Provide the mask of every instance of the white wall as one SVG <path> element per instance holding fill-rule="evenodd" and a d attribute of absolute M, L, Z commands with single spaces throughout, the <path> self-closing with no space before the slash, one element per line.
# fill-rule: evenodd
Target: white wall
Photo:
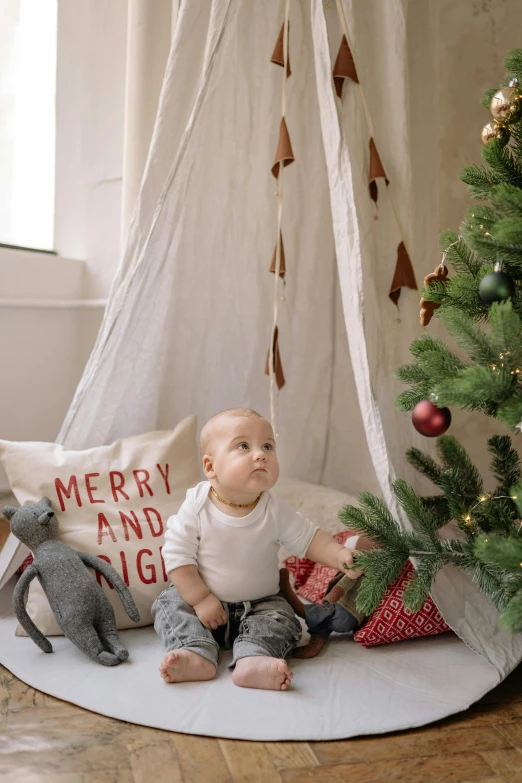
<path fill-rule="evenodd" d="M 103 298 L 107 296 L 120 251 L 120 229 L 127 14 L 127 0 L 60 0 L 58 16 L 56 236 L 55 246 L 59 256 L 0 249 L 0 298 L 58 299 Z M 0 309 L 0 362 L 4 373 L 0 397 L 0 438 L 14 440 L 55 440 L 97 333 L 103 311 L 23 309 Z M 3 471 L 0 475 L 0 490 L 7 487 Z"/>

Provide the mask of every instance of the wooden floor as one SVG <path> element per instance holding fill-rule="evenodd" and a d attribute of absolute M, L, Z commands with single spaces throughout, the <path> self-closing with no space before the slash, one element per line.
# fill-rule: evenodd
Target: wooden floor
<path fill-rule="evenodd" d="M 104 717 L 33 690 L 0 666 L 0 783 L 223 783 L 227 781 L 258 783 L 318 781 L 325 783 L 344 781 L 363 783 L 479 783 L 522 783 L 522 664 L 502 684 L 467 711 L 435 723 L 423 729 L 344 741 L 299 743 L 295 742 L 269 743 L 224 740 L 179 734 L 141 727 Z M 6 531 L 0 523 L 0 548 Z"/>

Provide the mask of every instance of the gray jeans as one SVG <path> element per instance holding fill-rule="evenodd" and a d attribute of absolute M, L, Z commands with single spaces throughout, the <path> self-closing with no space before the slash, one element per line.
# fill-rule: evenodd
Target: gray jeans
<path fill-rule="evenodd" d="M 232 671 L 238 659 L 249 656 L 264 656 L 284 658 L 296 647 L 301 638 L 302 628 L 289 603 L 280 594 L 237 603 L 221 602 L 227 614 L 227 624 L 211 632 L 201 623 L 194 609 L 182 599 L 173 585 L 160 594 L 153 604 L 151 609 L 155 629 L 167 651 L 183 648 L 197 653 L 217 666 L 220 655 L 220 645 L 233 650 L 233 659 L 228 668 Z"/>

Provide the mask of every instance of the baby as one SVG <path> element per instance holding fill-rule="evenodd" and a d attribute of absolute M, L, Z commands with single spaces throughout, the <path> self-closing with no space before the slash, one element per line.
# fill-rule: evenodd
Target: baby
<path fill-rule="evenodd" d="M 281 544 L 291 553 L 342 570 L 354 564 L 351 552 L 270 491 L 278 480 L 279 468 L 273 431 L 269 421 L 251 409 L 237 408 L 224 411 L 211 418 L 202 429 L 200 443 L 203 469 L 207 479 L 188 491 L 186 498 L 178 513 L 168 519 L 162 556 L 172 585 L 157 598 L 152 607 L 155 629 L 168 651 L 160 665 L 160 674 L 167 683 L 213 679 L 216 673 L 219 657 L 220 643 L 234 652 L 230 667 L 234 684 L 244 687 L 283 690 L 289 687 L 293 675 L 285 659 L 301 639 L 301 626 L 292 608 L 279 591 L 278 551 Z M 361 573 L 347 570 L 348 575 Z"/>

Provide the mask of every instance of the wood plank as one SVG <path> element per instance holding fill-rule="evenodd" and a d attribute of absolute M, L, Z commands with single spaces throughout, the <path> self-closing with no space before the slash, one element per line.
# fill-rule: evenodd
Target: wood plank
<path fill-rule="evenodd" d="M 85 779 L 82 773 L 54 773 L 51 775 L 43 775 L 37 771 L 31 772 L 23 771 L 22 773 L 18 772 L 9 773 L 2 775 L 2 783 L 84 783 Z"/>
<path fill-rule="evenodd" d="M 132 771 L 134 783 L 149 783 L 153 781 L 157 783 L 183 783 L 182 774 L 175 747 L 169 739 L 164 741 L 152 744 L 140 742 L 135 742 L 128 746 L 130 767 Z"/>
<path fill-rule="evenodd" d="M 373 762 L 382 759 L 396 759 L 410 756 L 413 752 L 421 756 L 444 755 L 482 749 L 497 749 L 510 746 L 510 742 L 494 728 L 490 726 L 449 731 L 434 729 L 427 729 L 381 735 L 344 743 L 333 742 L 309 743 L 320 764 L 328 765 L 332 764 L 364 762 L 371 758 Z"/>
<path fill-rule="evenodd" d="M 481 749 L 480 754 L 489 765 L 497 776 L 501 777 L 510 783 L 522 783 L 522 751 L 518 748 L 512 747 L 504 749 L 484 751 Z"/>
<path fill-rule="evenodd" d="M 0 779 L 4 782 L 4 776 L 17 773 L 23 783 L 32 775 L 47 776 L 51 778 L 60 774 L 77 774 L 84 773 L 89 776 L 89 783 L 94 779 L 94 773 L 112 774 L 109 780 L 114 780 L 116 770 L 119 776 L 118 780 L 132 780 L 132 773 L 130 767 L 126 746 L 111 743 L 103 744 L 101 736 L 96 743 L 89 742 L 85 745 L 70 743 L 66 733 L 62 732 L 63 736 L 61 746 L 55 742 L 51 747 L 37 737 L 18 737 L 18 750 L 0 753 Z"/>
<path fill-rule="evenodd" d="M 260 743 L 237 740 L 218 740 L 220 747 L 234 781 L 240 781 L 244 783 L 281 783 L 281 779 L 264 744 Z"/>
<path fill-rule="evenodd" d="M 122 768 L 118 767 L 104 770 L 97 770 L 93 772 L 84 773 L 83 778 L 83 783 L 134 783 L 132 772 L 129 768 Z"/>
<path fill-rule="evenodd" d="M 458 728 L 471 728 L 483 726 L 488 726 L 506 723 L 511 723 L 516 721 L 522 716 L 522 705 L 500 704 L 488 704 L 479 708 L 475 706 L 463 712 L 448 717 L 430 725 L 430 729 L 450 730 L 452 731 Z"/>
<path fill-rule="evenodd" d="M 128 750 L 124 741 L 128 735 L 128 727 L 134 728 L 129 724 L 111 719 L 64 703 L 64 707 L 37 707 L 7 712 L 7 725 L 0 736 L 0 776 L 23 769 L 25 773 L 38 773 L 43 776 L 64 773 L 85 773 L 91 776 L 100 773 L 102 781 L 105 773 L 110 780 L 126 781 L 132 779 Z"/>
<path fill-rule="evenodd" d="M 505 779 L 500 777 L 488 777 L 486 778 L 474 778 L 473 780 L 469 779 L 464 780 L 459 783 L 506 783 Z"/>
<path fill-rule="evenodd" d="M 176 749 L 177 755 L 181 769 L 182 778 L 185 783 L 228 783 L 232 781 L 232 777 L 220 747 L 218 739 L 177 733 L 172 735 L 172 741 Z"/>
<path fill-rule="evenodd" d="M 290 768 L 303 768 L 316 766 L 320 763 L 307 742 L 271 742 L 264 744 L 267 750 L 277 771 Z"/>
<path fill-rule="evenodd" d="M 7 670 L 0 666 L 0 728 L 6 725 L 7 718 L 7 712 L 12 676 Z"/>
<path fill-rule="evenodd" d="M 315 780 L 321 783 L 337 783 L 341 781 L 357 781 L 357 783 L 413 783 L 460 783 L 466 778 L 475 781 L 492 776 L 492 770 L 479 754 L 466 752 L 432 756 L 401 758 L 400 763 L 395 759 L 363 763 L 327 765 L 303 770 L 284 770 L 280 773 L 284 783 L 301 783 Z M 416 753 L 413 745 L 410 752 Z"/>
<path fill-rule="evenodd" d="M 11 675 L 11 678 L 7 680 L 7 687 L 9 691 L 9 696 L 7 710 L 16 710 L 31 709 L 35 707 L 40 707 L 45 705 L 45 699 L 44 694 L 38 691 L 26 684 Z"/>
<path fill-rule="evenodd" d="M 74 705 L 65 703 L 62 707 L 51 708 L 44 706 L 36 706 L 32 709 L 16 710 L 8 710 L 6 732 L 14 736 L 22 730 L 24 735 L 34 734 L 49 737 L 63 735 L 65 727 L 73 740 L 77 734 L 83 738 L 93 735 L 103 735 L 108 738 L 113 738 L 119 734 L 126 734 L 133 729 L 133 725 L 82 709 Z"/>
<path fill-rule="evenodd" d="M 503 736 L 515 747 L 522 749 L 522 718 L 508 724 L 501 724 L 496 727 L 499 732 Z"/>

